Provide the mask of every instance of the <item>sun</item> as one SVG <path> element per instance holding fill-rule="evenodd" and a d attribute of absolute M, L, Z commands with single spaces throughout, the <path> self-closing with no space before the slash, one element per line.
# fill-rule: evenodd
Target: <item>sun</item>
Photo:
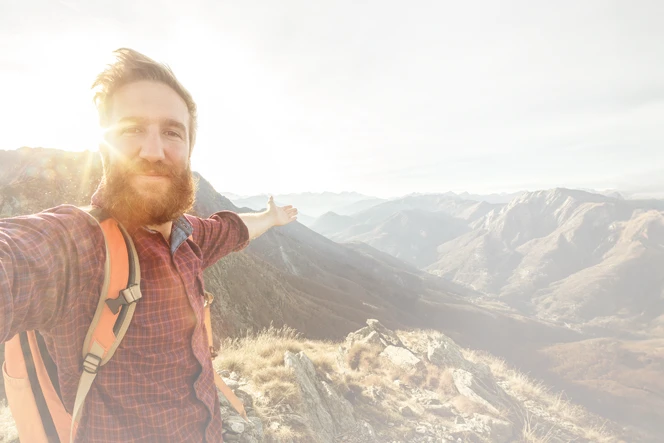
<path fill-rule="evenodd" d="M 36 46 L 28 46 L 23 53 L 13 53 L 11 57 L 14 62 L 15 69 L 3 70 L 3 81 L 0 87 L 0 94 L 3 98 L 3 105 L 0 109 L 0 120 L 3 124 L 3 133 L 0 149 L 16 149 L 23 146 L 53 148 L 72 151 L 97 150 L 102 135 L 96 110 L 92 100 L 93 92 L 90 88 L 96 76 L 110 60 L 111 49 L 101 46 L 93 42 L 89 44 L 63 42 L 59 46 L 63 50 L 56 54 L 41 50 Z"/>

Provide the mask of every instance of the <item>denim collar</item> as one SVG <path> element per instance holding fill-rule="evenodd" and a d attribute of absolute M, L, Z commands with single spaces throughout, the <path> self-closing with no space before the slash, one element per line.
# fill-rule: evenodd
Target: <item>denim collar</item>
<path fill-rule="evenodd" d="M 183 243 L 193 234 L 193 226 L 183 215 L 173 222 L 173 224 L 170 239 L 170 248 L 171 254 L 174 254 L 177 249 Z"/>

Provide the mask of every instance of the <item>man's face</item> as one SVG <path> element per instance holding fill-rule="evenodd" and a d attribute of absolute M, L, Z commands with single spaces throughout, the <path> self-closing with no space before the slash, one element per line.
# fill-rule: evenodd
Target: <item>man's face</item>
<path fill-rule="evenodd" d="M 104 159 L 104 173 L 105 201 L 112 215 L 126 223 L 147 224 L 160 224 L 175 218 L 188 209 L 193 201 L 191 185 L 191 172 L 189 168 L 189 112 L 183 99 L 172 89 L 165 84 L 149 81 L 139 81 L 124 86 L 116 91 L 112 98 L 107 130 L 105 134 L 105 145 L 101 148 Z"/>

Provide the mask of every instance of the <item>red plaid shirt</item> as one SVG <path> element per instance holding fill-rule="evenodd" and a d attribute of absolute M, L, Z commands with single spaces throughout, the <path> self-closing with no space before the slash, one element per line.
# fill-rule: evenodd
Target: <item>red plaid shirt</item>
<path fill-rule="evenodd" d="M 236 213 L 222 211 L 205 220 L 187 215 L 174 222 L 170 245 L 159 233 L 143 228 L 131 232 L 140 261 L 142 299 L 138 302 L 130 327 L 114 356 L 99 372 L 87 397 L 75 442 L 184 442 L 221 442 L 221 417 L 204 323 L 203 270 L 227 254 L 244 248 L 249 242 L 248 229 Z M 102 285 L 105 248 L 101 230 L 80 210 L 72 206 L 61 206 L 38 214 L 0 220 L 0 341 L 4 342 L 20 331 L 36 329 L 40 331 L 57 366 L 63 400 L 68 411 L 72 411 L 82 365 L 81 351 L 84 339 L 96 309 Z"/>

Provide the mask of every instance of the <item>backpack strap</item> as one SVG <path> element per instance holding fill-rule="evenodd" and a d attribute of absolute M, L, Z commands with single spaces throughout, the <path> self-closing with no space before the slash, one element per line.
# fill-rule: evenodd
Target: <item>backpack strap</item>
<path fill-rule="evenodd" d="M 59 442 L 57 430 L 42 390 L 40 384 L 35 364 L 29 342 L 28 333 L 25 331 L 18 334 L 28 377 L 37 408 L 39 412 L 46 437 L 49 442 Z"/>
<path fill-rule="evenodd" d="M 213 365 L 213 371 L 215 384 L 229 402 L 242 418 L 249 421 L 242 402 L 226 384 L 221 377 L 216 371 Z M 215 297 L 212 294 L 206 291 L 205 292 L 204 319 L 206 328 L 209 348 L 211 355 L 212 360 L 217 356 L 213 343 L 213 337 L 211 325 L 211 315 L 210 306 Z"/>
<path fill-rule="evenodd" d="M 99 369 L 110 360 L 125 335 L 133 316 L 137 300 L 141 299 L 140 284 L 140 268 L 136 249 L 130 236 L 122 225 L 96 208 L 87 211 L 101 228 L 104 235 L 106 254 L 104 280 L 98 305 L 85 339 L 82 352 L 83 360 L 83 371 L 79 382 L 72 416 L 71 441 L 74 437 L 74 427 L 79 420 L 84 402 Z"/>

